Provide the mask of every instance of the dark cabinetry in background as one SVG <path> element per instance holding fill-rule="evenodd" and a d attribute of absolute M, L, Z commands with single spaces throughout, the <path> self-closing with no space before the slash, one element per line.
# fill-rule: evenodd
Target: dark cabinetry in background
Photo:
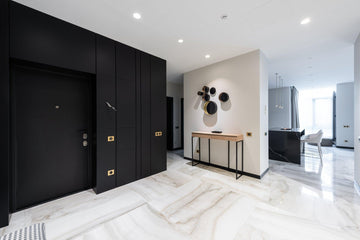
<path fill-rule="evenodd" d="M 151 133 L 161 132 L 162 136 L 156 136 L 155 134 L 151 134 L 151 174 L 153 174 L 166 170 L 166 135 L 165 137 L 166 122 L 166 61 L 155 57 L 151 57 L 150 65 L 151 67 L 151 86 L 150 88 L 151 102 L 150 106 L 151 110 Z"/>
<path fill-rule="evenodd" d="M 10 145 L 9 141 L 10 135 L 10 116 L 9 118 L 10 110 L 10 101 L 9 96 L 10 94 L 9 79 L 9 14 L 8 1 L 0 0 L 0 227 L 8 225 L 9 215 L 9 156 L 10 154 L 9 149 Z"/>
<path fill-rule="evenodd" d="M 117 144 L 116 166 L 117 178 L 117 185 L 119 186 L 136 180 L 136 111 L 137 106 L 136 97 L 136 50 L 123 44 L 117 43 L 116 48 L 116 104 L 117 110 L 116 126 L 117 130 L 116 134 Z"/>
<path fill-rule="evenodd" d="M 166 138 L 165 134 L 166 124 L 166 62 L 163 60 L 145 53 L 140 53 L 140 64 L 141 104 L 141 129 L 142 127 L 141 136 L 141 177 L 144 177 L 166 170 Z"/>
<path fill-rule="evenodd" d="M 8 131 L 14 123 L 9 120 L 10 105 L 9 68 L 9 60 L 29 64 L 39 64 L 46 68 L 56 68 L 60 71 L 73 71 L 88 75 L 95 82 L 92 96 L 93 128 L 89 136 L 94 138 L 90 143 L 93 150 L 92 155 L 94 170 L 92 183 L 97 194 L 161 171 L 166 170 L 166 61 L 128 46 L 21 5 L 15 2 L 1 1 L 0 31 L 0 89 L 1 93 L 0 104 L 1 108 L 0 153 L 0 228 L 8 223 L 9 201 L 9 191 L 8 186 L 12 184 L 9 177 L 11 170 L 9 166 L 10 140 L 12 133 Z"/>
<path fill-rule="evenodd" d="M 116 128 L 116 112 L 107 105 L 115 106 L 116 102 L 116 93 L 115 89 L 116 77 L 116 59 L 115 52 L 116 42 L 101 36 L 97 36 L 96 40 L 96 118 L 96 164 L 96 176 L 95 189 L 97 193 L 103 192 L 113 188 L 116 186 L 116 176 L 114 175 L 108 176 L 108 171 L 115 169 L 116 141 L 108 142 L 108 136 L 115 136 Z"/>

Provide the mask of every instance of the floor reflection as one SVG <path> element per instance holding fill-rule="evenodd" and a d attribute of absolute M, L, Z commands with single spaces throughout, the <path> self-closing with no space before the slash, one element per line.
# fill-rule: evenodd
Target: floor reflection
<path fill-rule="evenodd" d="M 306 145 L 305 152 L 302 156 L 301 165 L 270 160 L 270 168 L 272 171 L 290 178 L 321 190 L 324 198 L 330 201 L 334 201 L 334 197 L 341 197 L 351 202 L 355 202 L 360 203 L 359 197 L 358 197 L 353 183 L 354 175 L 354 153 L 353 149 L 347 149 L 332 147 L 322 147 L 323 153 L 323 166 L 321 166 L 317 148 L 316 146 Z"/>

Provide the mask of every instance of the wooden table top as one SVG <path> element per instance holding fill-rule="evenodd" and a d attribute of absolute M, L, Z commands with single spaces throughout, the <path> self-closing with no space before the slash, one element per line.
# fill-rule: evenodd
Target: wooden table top
<path fill-rule="evenodd" d="M 229 141 L 242 141 L 243 139 L 243 134 L 233 133 L 214 133 L 210 132 L 194 131 L 196 132 L 192 132 L 192 137 L 198 137 L 202 138 L 213 139 Z"/>

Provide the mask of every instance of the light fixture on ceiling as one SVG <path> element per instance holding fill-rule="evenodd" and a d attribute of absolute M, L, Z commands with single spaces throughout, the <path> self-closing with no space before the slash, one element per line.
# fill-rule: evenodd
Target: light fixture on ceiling
<path fill-rule="evenodd" d="M 183 43 L 185 41 L 183 39 L 179 39 L 178 42 L 179 43 Z"/>
<path fill-rule="evenodd" d="M 311 22 L 311 19 L 310 18 L 307 18 L 303 19 L 300 23 L 302 24 L 300 25 L 305 25 Z"/>
<path fill-rule="evenodd" d="M 133 17 L 138 20 L 142 18 L 141 14 L 137 12 L 135 12 L 134 14 L 133 12 Z"/>
<path fill-rule="evenodd" d="M 283 103 L 283 93 L 280 89 L 284 87 L 284 79 L 277 73 L 275 73 L 276 89 L 275 109 L 276 108 L 282 109 L 284 108 Z"/>
<path fill-rule="evenodd" d="M 223 20 L 227 20 L 228 19 L 228 15 L 226 14 L 224 14 L 220 16 L 220 19 Z"/>
<path fill-rule="evenodd" d="M 210 55 L 208 54 L 204 56 L 206 57 L 204 58 L 209 59 L 210 57 Z"/>

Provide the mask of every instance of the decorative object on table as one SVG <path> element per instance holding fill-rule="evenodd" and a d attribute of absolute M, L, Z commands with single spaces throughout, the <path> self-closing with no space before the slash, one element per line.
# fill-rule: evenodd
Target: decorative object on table
<path fill-rule="evenodd" d="M 198 91 L 197 95 L 202 96 L 204 95 L 204 92 L 200 91 Z"/>
<path fill-rule="evenodd" d="M 205 94 L 204 96 L 203 94 L 203 100 L 208 101 L 210 100 L 210 95 L 209 94 Z"/>
<path fill-rule="evenodd" d="M 220 134 L 223 132 L 220 130 L 214 130 L 210 132 Z"/>
<path fill-rule="evenodd" d="M 215 102 L 211 101 L 207 101 L 204 105 L 204 110 L 207 115 L 212 115 L 216 113 L 217 111 L 217 104 Z"/>
<path fill-rule="evenodd" d="M 203 86 L 202 90 L 206 93 L 210 92 L 209 91 L 209 87 L 205 86 Z"/>
<path fill-rule="evenodd" d="M 210 94 L 213 95 L 216 93 L 216 88 L 212 87 L 210 89 Z"/>
<path fill-rule="evenodd" d="M 46 240 L 45 229 L 45 224 L 43 223 L 38 223 L 33 225 L 32 225 L 15 231 L 1 237 L 0 236 L 0 240 L 23 240 L 27 239 L 38 240 Z"/>
<path fill-rule="evenodd" d="M 227 102 L 229 100 L 229 96 L 226 92 L 222 92 L 219 96 L 219 100 L 222 102 Z"/>

